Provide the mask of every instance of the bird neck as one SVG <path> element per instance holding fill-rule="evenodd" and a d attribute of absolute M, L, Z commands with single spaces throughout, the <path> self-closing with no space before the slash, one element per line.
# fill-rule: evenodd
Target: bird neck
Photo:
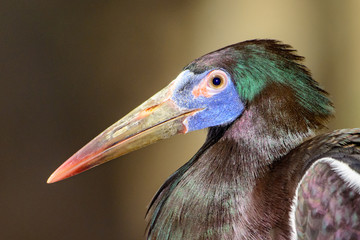
<path fill-rule="evenodd" d="M 250 176 L 246 176 L 247 181 L 251 181 L 251 175 L 255 178 L 264 173 L 269 166 L 275 161 L 285 155 L 292 149 L 299 145 L 306 139 L 314 136 L 316 131 L 324 127 L 324 124 L 331 115 L 311 112 L 299 104 L 292 90 L 285 86 L 270 86 L 246 106 L 245 110 L 239 118 L 231 124 L 231 125 L 217 143 L 227 142 L 227 145 L 234 145 L 231 155 L 239 157 L 236 162 L 241 168 L 243 174 L 250 173 Z"/>
<path fill-rule="evenodd" d="M 212 233 L 211 237 L 226 236 L 230 239 L 258 239 L 271 234 L 286 236 L 290 231 L 287 213 L 271 212 L 271 208 L 265 208 L 267 196 L 257 190 L 268 183 L 263 182 L 271 173 L 274 163 L 283 161 L 288 153 L 307 139 L 315 135 L 316 130 L 321 129 L 330 115 L 310 112 L 297 102 L 291 90 L 283 86 L 278 86 L 274 89 L 270 88 L 266 89 L 250 103 L 240 117 L 229 126 L 216 127 L 209 130 L 207 141 L 209 143 L 188 169 L 180 178 L 179 184 L 168 199 L 172 206 L 176 205 L 181 209 L 189 209 L 187 217 L 179 215 L 179 219 L 197 219 L 196 228 L 203 232 Z M 288 199 L 292 199 L 292 196 L 287 196 L 282 189 L 276 189 L 282 197 L 279 201 L 285 209 L 290 209 Z M 279 221 L 283 221 L 281 230 L 278 227 Z M 183 220 L 185 228 L 190 226 L 185 224 L 186 220 Z M 204 236 L 210 238 L 209 234 Z"/>
<path fill-rule="evenodd" d="M 260 204 L 267 196 L 257 196 L 256 191 L 269 174 L 273 164 L 280 161 L 289 151 L 309 137 L 313 136 L 315 131 L 323 126 L 323 122 L 331 115 L 311 112 L 298 103 L 292 91 L 283 86 L 278 86 L 274 89 L 268 88 L 250 102 L 239 118 L 229 125 L 210 128 L 205 144 L 192 159 L 172 175 L 161 188 L 154 198 L 150 206 L 149 212 L 151 216 L 148 231 L 148 239 L 168 239 L 170 235 L 180 239 L 258 239 L 268 235 L 271 230 L 274 234 L 279 218 L 277 214 L 264 213 Z M 280 231 L 283 236 L 290 232 L 288 227 Z M 282 225 L 287 226 L 288 222 Z"/>

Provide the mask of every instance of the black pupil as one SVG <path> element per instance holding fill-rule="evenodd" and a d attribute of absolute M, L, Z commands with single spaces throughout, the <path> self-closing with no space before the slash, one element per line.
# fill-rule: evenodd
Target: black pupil
<path fill-rule="evenodd" d="M 220 85 L 222 80 L 218 77 L 214 77 L 212 80 L 213 85 L 217 86 Z"/>

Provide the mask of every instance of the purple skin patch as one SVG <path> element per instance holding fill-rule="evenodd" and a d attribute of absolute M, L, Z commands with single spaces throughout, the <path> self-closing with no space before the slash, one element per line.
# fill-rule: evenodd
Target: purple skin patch
<path fill-rule="evenodd" d="M 244 105 L 241 101 L 235 86 L 231 80 L 230 76 L 225 71 L 221 69 L 226 75 L 228 80 L 226 86 L 216 93 L 211 96 L 206 97 L 202 95 L 198 96 L 194 96 L 193 90 L 199 87 L 202 82 L 213 69 L 199 74 L 195 74 L 189 70 L 186 70 L 180 73 L 173 83 L 171 99 L 181 108 L 190 109 L 195 109 L 202 108 L 204 109 L 187 118 L 184 123 L 187 128 L 187 132 L 229 123 L 235 120 L 244 110 Z"/>

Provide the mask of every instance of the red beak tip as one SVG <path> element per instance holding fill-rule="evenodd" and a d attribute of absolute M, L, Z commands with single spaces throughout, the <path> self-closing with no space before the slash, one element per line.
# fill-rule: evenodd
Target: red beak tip
<path fill-rule="evenodd" d="M 47 180 L 48 185 L 49 184 L 54 183 L 65 179 L 70 176 L 65 175 L 57 169 L 55 172 L 53 172 Z"/>
<path fill-rule="evenodd" d="M 56 179 L 53 173 L 47 180 L 47 184 L 55 183 L 56 182 L 60 180 L 58 179 Z"/>

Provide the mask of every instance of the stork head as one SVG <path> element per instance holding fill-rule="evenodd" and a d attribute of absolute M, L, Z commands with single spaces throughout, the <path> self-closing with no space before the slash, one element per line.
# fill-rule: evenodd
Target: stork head
<path fill-rule="evenodd" d="M 331 112 L 331 104 L 304 66 L 296 62 L 302 58 L 293 54 L 288 45 L 284 45 L 274 40 L 253 40 L 232 45 L 210 53 L 195 60 L 184 68 L 182 72 L 166 87 L 100 134 L 72 156 L 55 171 L 48 179 L 49 184 L 67 178 L 125 154 L 176 134 L 222 125 L 228 125 L 238 118 L 261 92 L 272 83 L 288 86 L 294 92 L 294 96 L 304 108 L 311 112 L 321 112 L 325 115 Z"/>

